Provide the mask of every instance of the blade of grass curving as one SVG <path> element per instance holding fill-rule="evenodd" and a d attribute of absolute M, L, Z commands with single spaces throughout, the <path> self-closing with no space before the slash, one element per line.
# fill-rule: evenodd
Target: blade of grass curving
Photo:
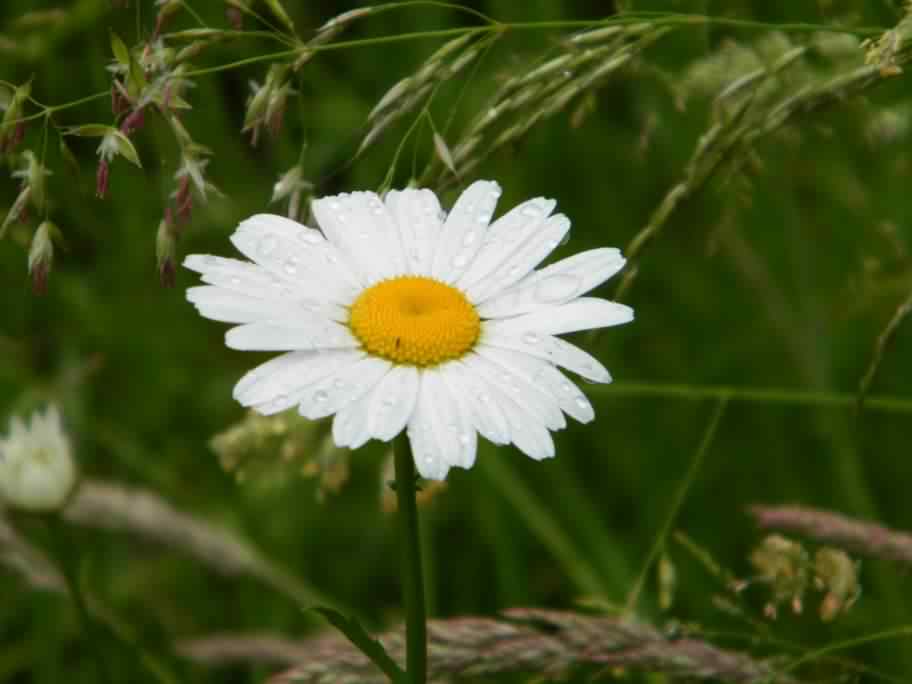
<path fill-rule="evenodd" d="M 479 464 L 489 481 L 512 506 L 514 510 L 563 568 L 567 575 L 582 593 L 600 595 L 607 595 L 610 588 L 604 579 L 592 566 L 586 557 L 574 544 L 553 516 L 527 485 L 520 480 L 512 470 L 502 459 L 494 458 L 479 459 Z"/>
<path fill-rule="evenodd" d="M 674 497 L 664 524 L 660 530 L 644 563 L 641 571 L 629 593 L 625 603 L 624 613 L 629 615 L 634 611 L 649 571 L 665 544 L 670 530 L 691 486 L 694 482 L 707 453 L 713 441 L 727 404 L 727 398 L 719 401 L 707 427 L 700 445 L 694 455 L 687 472 Z"/>
<path fill-rule="evenodd" d="M 394 682 L 398 683 L 406 681 L 406 674 L 389 655 L 379 641 L 370 636 L 364 628 L 355 620 L 347 617 L 335 610 L 325 607 L 316 607 L 312 609 L 323 616 L 347 638 L 357 648 Z"/>
<path fill-rule="evenodd" d="M 860 414 L 864 410 L 866 397 L 881 364 L 886 350 L 894 338 L 900 326 L 912 311 L 912 292 L 908 297 L 902 302 L 876 340 L 868 367 L 860 382 L 857 397 L 857 409 Z"/>

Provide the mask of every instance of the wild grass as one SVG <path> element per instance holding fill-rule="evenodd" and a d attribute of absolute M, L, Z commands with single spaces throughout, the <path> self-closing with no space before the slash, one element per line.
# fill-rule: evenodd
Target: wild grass
<path fill-rule="evenodd" d="M 601 681 L 902 682 L 912 670 L 908 575 L 911 465 L 908 460 L 910 261 L 908 62 L 912 59 L 912 7 L 898 2 L 676 3 L 627 2 L 453 3 L 424 0 L 352 6 L 275 0 L 78 2 L 64 8 L 23 0 L 0 7 L 0 153 L 8 180 L 0 184 L 4 319 L 0 331 L 0 383 L 9 415 L 55 400 L 65 413 L 85 479 L 63 512 L 64 554 L 43 522 L 9 512 L 0 517 L 0 678 L 12 681 L 385 681 L 342 637 L 323 633 L 314 605 L 334 606 L 361 620 L 398 661 L 403 655 L 389 483 L 391 455 L 378 445 L 353 454 L 335 447 L 325 423 L 241 414 L 229 391 L 246 366 L 183 302 L 183 253 L 227 253 L 226 237 L 241 218 L 267 208 L 307 222 L 311 198 L 344 190 L 427 186 L 449 199 L 475 177 L 496 177 L 505 188 L 504 205 L 524 196 L 554 196 L 574 225 L 569 251 L 604 245 L 622 246 L 629 266 L 602 294 L 631 303 L 638 315 L 631 329 L 580 340 L 612 369 L 616 383 L 584 388 L 597 407 L 597 420 L 558 435 L 558 459 L 535 465 L 512 451 L 482 447 L 477 467 L 423 493 L 432 676 L 438 681 Z"/>

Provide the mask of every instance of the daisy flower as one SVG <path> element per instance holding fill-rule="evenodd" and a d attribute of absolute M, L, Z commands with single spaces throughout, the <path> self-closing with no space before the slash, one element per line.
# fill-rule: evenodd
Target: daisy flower
<path fill-rule="evenodd" d="M 68 437 L 63 429 L 59 412 L 52 405 L 43 413 L 35 412 L 27 426 L 19 417 L 13 417 L 10 422 L 9 434 L 0 438 L 0 503 L 25 510 L 39 512 L 53 511 L 61 508 L 75 485 L 77 474 Z"/>
<path fill-rule="evenodd" d="M 571 225 L 567 216 L 553 213 L 555 201 L 538 197 L 520 204 L 492 222 L 501 187 L 490 181 L 477 181 L 463 192 L 447 215 L 434 193 L 424 188 L 389 192 L 382 198 L 369 191 L 319 198 L 312 203 L 319 231 L 278 215 L 258 214 L 242 222 L 230 239 L 251 262 L 206 255 L 189 255 L 183 265 L 202 274 L 205 286 L 189 288 L 187 296 L 205 318 L 239 324 L 226 333 L 226 345 L 232 349 L 285 352 L 246 374 L 234 388 L 235 399 L 265 415 L 295 407 L 307 419 L 333 416 L 332 434 L 337 445 L 356 449 L 372 438 L 388 441 L 407 429 L 418 472 L 428 479 L 443 479 L 451 467 L 472 467 L 479 435 L 499 445 L 511 443 L 535 460 L 555 456 L 551 431 L 566 427 L 564 413 L 585 424 L 595 417 L 590 402 L 560 368 L 601 384 L 612 379 L 600 361 L 557 335 L 631 322 L 634 311 L 625 305 L 583 295 L 617 273 L 626 262 L 616 248 L 602 248 L 583 252 L 538 269 L 541 262 L 566 238 Z"/>

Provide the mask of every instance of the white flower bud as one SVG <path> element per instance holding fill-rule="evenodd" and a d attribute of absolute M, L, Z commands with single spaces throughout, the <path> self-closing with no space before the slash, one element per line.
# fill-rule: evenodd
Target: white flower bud
<path fill-rule="evenodd" d="M 9 433 L 5 438 L 0 439 L 0 502 L 10 507 L 35 512 L 47 512 L 59 510 L 65 503 L 76 482 L 76 468 L 72 457 L 69 439 L 63 430 L 59 413 L 53 405 L 43 413 L 35 411 L 28 426 L 16 416 L 11 419 Z"/>

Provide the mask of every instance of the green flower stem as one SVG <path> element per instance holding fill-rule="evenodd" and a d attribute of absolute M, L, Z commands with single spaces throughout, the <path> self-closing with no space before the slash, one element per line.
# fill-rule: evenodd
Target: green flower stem
<path fill-rule="evenodd" d="M 78 558 L 72 547 L 72 540 L 67 533 L 66 527 L 59 513 L 51 513 L 45 520 L 50 550 L 56 559 L 70 595 L 74 603 L 83 635 L 90 643 L 90 649 L 95 659 L 98 672 L 98 681 L 108 684 L 113 684 L 113 679 L 105 661 L 105 649 L 96 623 L 90 613 L 86 599 L 79 583 Z"/>
<path fill-rule="evenodd" d="M 403 431 L 394 441 L 396 489 L 400 527 L 400 562 L 406 617 L 406 681 L 410 684 L 425 684 L 427 666 L 426 612 L 424 598 L 422 565 L 416 497 L 416 474 L 413 456 L 407 433 Z"/>

